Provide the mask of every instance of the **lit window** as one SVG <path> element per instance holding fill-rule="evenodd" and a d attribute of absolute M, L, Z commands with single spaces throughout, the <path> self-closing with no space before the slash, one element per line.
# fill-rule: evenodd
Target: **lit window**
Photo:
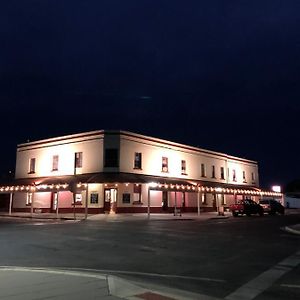
<path fill-rule="evenodd" d="M 166 157 L 162 157 L 162 172 L 168 172 L 168 158 Z"/>
<path fill-rule="evenodd" d="M 136 152 L 135 151 L 134 160 L 134 169 L 142 169 L 142 153 Z"/>
<path fill-rule="evenodd" d="M 35 160 L 35 158 L 31 158 L 29 161 L 29 172 L 30 174 L 35 173 L 36 158 Z"/>
<path fill-rule="evenodd" d="M 185 160 L 181 160 L 181 173 L 182 175 L 186 175 L 186 161 Z"/>
<path fill-rule="evenodd" d="M 201 165 L 201 175 L 202 177 L 206 177 L 206 170 L 205 165 L 203 162 Z"/>
<path fill-rule="evenodd" d="M 207 204 L 207 194 L 206 193 L 202 193 L 202 199 L 201 200 L 202 204 Z"/>
<path fill-rule="evenodd" d="M 29 206 L 32 204 L 32 200 L 33 194 L 31 193 L 27 193 L 26 198 L 26 205 Z"/>
<path fill-rule="evenodd" d="M 134 202 L 136 202 L 141 203 L 142 191 L 142 185 L 140 184 L 134 184 L 133 193 L 134 193 L 133 196 L 134 200 L 133 198 Z"/>
<path fill-rule="evenodd" d="M 233 177 L 233 181 L 237 181 L 236 178 L 236 170 L 233 169 L 232 171 L 233 173 L 232 172 Z"/>
<path fill-rule="evenodd" d="M 59 156 L 58 155 L 54 155 L 52 161 L 52 171 L 57 171 L 58 169 Z"/>
<path fill-rule="evenodd" d="M 75 198 L 75 204 L 77 205 L 81 205 L 82 203 L 82 194 L 80 193 L 76 193 Z"/>
<path fill-rule="evenodd" d="M 213 164 L 212 169 L 212 178 L 216 178 L 215 173 L 215 167 Z"/>
<path fill-rule="evenodd" d="M 220 169 L 220 173 L 221 179 L 225 179 L 224 167 L 221 167 Z"/>
<path fill-rule="evenodd" d="M 76 152 L 75 155 L 75 168 L 82 168 L 82 161 L 83 153 L 81 152 Z"/>

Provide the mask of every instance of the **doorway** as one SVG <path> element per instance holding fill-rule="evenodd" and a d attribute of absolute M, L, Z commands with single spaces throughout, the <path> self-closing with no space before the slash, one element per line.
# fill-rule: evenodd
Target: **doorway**
<path fill-rule="evenodd" d="M 57 210 L 58 200 L 58 192 L 53 192 L 51 196 L 51 212 L 55 212 Z"/>
<path fill-rule="evenodd" d="M 163 212 L 168 211 L 168 191 L 163 191 L 162 194 L 162 210 L 165 211 Z"/>
<path fill-rule="evenodd" d="M 107 188 L 105 189 L 104 190 L 104 210 L 105 212 L 114 213 L 116 212 L 117 200 L 117 189 L 115 188 Z"/>

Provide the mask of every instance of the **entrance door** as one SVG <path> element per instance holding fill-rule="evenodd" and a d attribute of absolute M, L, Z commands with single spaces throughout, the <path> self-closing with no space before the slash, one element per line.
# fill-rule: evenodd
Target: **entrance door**
<path fill-rule="evenodd" d="M 57 208 L 58 202 L 58 194 L 57 192 L 53 192 L 51 196 L 51 212 L 55 212 Z"/>
<path fill-rule="evenodd" d="M 117 198 L 117 189 L 113 188 L 106 188 L 104 191 L 104 211 L 107 212 L 116 212 Z"/>
<path fill-rule="evenodd" d="M 168 193 L 167 191 L 163 191 L 162 194 L 162 210 L 164 211 L 168 211 Z"/>

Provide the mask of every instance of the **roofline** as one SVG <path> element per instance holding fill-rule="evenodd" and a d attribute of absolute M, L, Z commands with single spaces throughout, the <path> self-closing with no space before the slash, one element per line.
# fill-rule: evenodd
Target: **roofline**
<path fill-rule="evenodd" d="M 171 146 L 181 148 L 188 150 L 207 154 L 212 155 L 221 156 L 229 160 L 237 160 L 242 162 L 254 164 L 258 165 L 258 162 L 253 160 L 238 157 L 219 152 L 204 149 L 192 146 L 158 138 L 128 131 L 122 130 L 94 130 L 96 131 L 91 131 L 74 134 L 51 138 L 39 140 L 31 142 L 23 143 L 17 145 L 17 149 L 21 148 L 39 145 L 40 144 L 53 143 L 71 139 L 81 138 L 94 136 L 99 135 L 116 135 L 133 137 L 154 142 Z"/>

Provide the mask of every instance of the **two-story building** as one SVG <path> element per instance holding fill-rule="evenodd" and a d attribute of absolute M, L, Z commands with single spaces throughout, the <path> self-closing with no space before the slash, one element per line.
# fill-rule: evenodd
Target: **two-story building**
<path fill-rule="evenodd" d="M 69 212 L 75 211 L 93 213 L 116 212 L 170 212 L 177 208 L 188 212 L 204 210 L 216 211 L 221 207 L 226 207 L 236 199 L 246 197 L 258 200 L 264 193 L 259 188 L 259 178 L 257 162 L 203 149 L 124 131 L 114 131 L 101 130 L 65 136 L 21 144 L 17 146 L 16 166 L 14 183 L 9 185 L 0 187 L 0 194 L 10 194 L 10 211 Z M 272 196 L 280 196 L 273 192 Z"/>

